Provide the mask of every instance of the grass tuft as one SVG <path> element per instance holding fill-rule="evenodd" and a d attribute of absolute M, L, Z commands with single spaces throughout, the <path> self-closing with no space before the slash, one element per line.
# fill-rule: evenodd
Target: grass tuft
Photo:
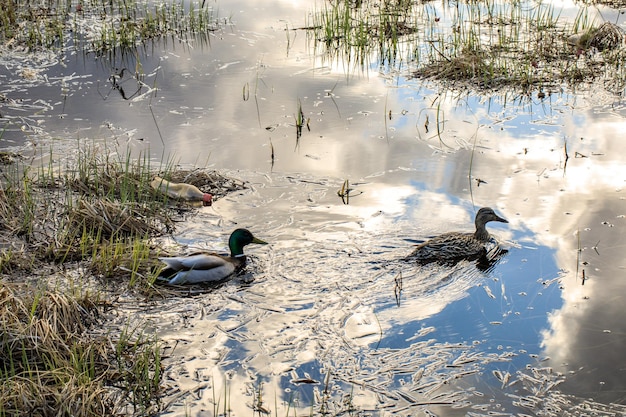
<path fill-rule="evenodd" d="M 149 159 L 140 157 L 134 160 L 128 153 L 99 149 L 93 146 L 83 146 L 78 150 L 73 169 L 62 169 L 51 164 L 35 171 L 22 163 L 15 163 L 5 167 L 4 180 L 0 182 L 0 241 L 7 249 L 0 257 L 0 272 L 9 273 L 16 279 L 50 263 L 85 262 L 95 276 L 106 279 L 115 278 L 125 281 L 129 287 L 137 287 L 146 290 L 151 288 L 154 278 L 153 270 L 157 254 L 151 245 L 151 239 L 173 232 L 175 219 L 192 208 L 189 204 L 170 199 L 151 188 L 150 182 L 155 174 Z M 170 164 L 157 174 L 173 181 L 190 183 L 212 194 L 217 199 L 233 191 L 245 188 L 244 184 L 216 173 L 199 170 L 189 171 L 173 171 Z"/>
<path fill-rule="evenodd" d="M 129 409 L 147 411 L 157 408 L 160 377 L 160 348 L 154 339 L 128 329 L 123 329 L 119 337 L 89 333 L 101 320 L 97 306 L 98 300 L 88 296 L 77 298 L 46 290 L 36 290 L 28 286 L 1 284 L 0 289 L 0 320 L 3 331 L 0 337 L 0 415 L 18 415 L 48 416 L 69 415 L 81 417 L 118 415 Z M 122 396 L 121 390 L 131 394 Z"/>

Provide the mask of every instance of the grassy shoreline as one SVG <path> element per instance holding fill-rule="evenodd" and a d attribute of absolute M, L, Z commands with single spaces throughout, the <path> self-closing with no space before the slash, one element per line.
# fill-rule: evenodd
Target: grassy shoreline
<path fill-rule="evenodd" d="M 0 314 L 3 330 L 1 355 L 4 366 L 0 369 L 2 384 L 0 390 L 0 416 L 24 415 L 39 416 L 71 415 L 76 416 L 94 416 L 117 415 L 133 409 L 133 414 L 152 415 L 159 407 L 159 389 L 161 370 L 159 344 L 153 336 L 142 333 L 140 329 L 123 329 L 101 334 L 93 330 L 104 322 L 99 299 L 86 294 L 79 298 L 56 291 L 34 289 L 33 286 L 1 283 L 0 292 Z"/>
<path fill-rule="evenodd" d="M 0 382 L 0 416 L 24 415 L 53 416 L 66 413 L 75 416 L 97 416 L 127 414 L 152 415 L 160 411 L 161 345 L 156 335 L 144 332 L 141 324 L 120 326 L 107 318 L 106 312 L 116 308 L 115 297 L 122 293 L 140 298 L 161 297 L 164 293 L 153 285 L 159 270 L 158 254 L 162 251 L 153 244 L 153 238 L 171 233 L 175 226 L 174 218 L 182 213 L 192 215 L 194 211 L 187 203 L 173 200 L 151 188 L 149 182 L 156 173 L 168 179 L 193 183 L 218 197 L 245 187 L 241 183 L 213 172 L 202 170 L 186 171 L 174 170 L 172 163 L 155 170 L 147 158 L 132 159 L 129 153 L 100 153 L 85 145 L 77 154 L 76 169 L 64 170 L 54 166 L 33 168 L 18 158 L 6 158 L 0 188 L 0 239 L 3 249 L 0 259 L 0 307 L 3 333 L 0 342 Z M 112 295 L 106 295 L 111 286 L 115 288 Z"/>

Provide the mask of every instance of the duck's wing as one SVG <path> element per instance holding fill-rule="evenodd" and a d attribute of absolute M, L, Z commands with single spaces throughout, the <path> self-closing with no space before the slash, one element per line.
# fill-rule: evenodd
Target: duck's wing
<path fill-rule="evenodd" d="M 446 247 L 457 243 L 460 239 L 461 234 L 454 232 L 449 232 L 434 237 L 421 244 L 417 245 L 411 255 L 417 255 L 424 252 L 438 251 Z"/>
<path fill-rule="evenodd" d="M 474 239 L 472 233 L 466 233 L 450 232 L 435 237 L 417 246 L 414 250 L 406 259 L 419 261 L 424 263 L 445 260 L 450 260 L 466 258 L 470 258 L 485 250 L 484 246 Z"/>
<path fill-rule="evenodd" d="M 235 272 L 240 264 L 239 260 L 228 257 L 223 257 L 217 254 L 199 253 L 186 256 L 158 258 L 168 266 L 159 275 L 168 280 L 168 284 L 173 285 L 178 285 L 188 283 L 197 283 L 223 280 Z"/>
<path fill-rule="evenodd" d="M 195 284 L 200 283 L 221 281 L 227 278 L 236 271 L 236 265 L 229 263 L 209 269 L 198 269 L 182 270 L 174 273 L 167 283 L 170 285 Z"/>
<path fill-rule="evenodd" d="M 216 254 L 200 253 L 187 256 L 171 257 L 164 257 L 158 258 L 167 265 L 167 267 L 176 270 L 204 270 L 219 267 L 229 262 L 226 258 Z"/>

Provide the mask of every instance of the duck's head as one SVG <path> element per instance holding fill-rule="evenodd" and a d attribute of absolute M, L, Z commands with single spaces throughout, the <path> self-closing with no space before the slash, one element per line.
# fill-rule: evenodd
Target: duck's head
<path fill-rule="evenodd" d="M 266 244 L 268 243 L 253 236 L 253 235 L 249 230 L 245 229 L 236 229 L 231 235 L 229 239 L 229 247 L 231 252 L 231 256 L 239 256 L 243 254 L 243 247 L 247 245 L 252 243 L 261 244 Z"/>
<path fill-rule="evenodd" d="M 509 223 L 507 220 L 497 215 L 492 208 L 486 207 L 482 207 L 476 215 L 475 222 L 476 227 L 479 228 L 487 223 L 491 221 L 496 221 L 505 223 Z"/>

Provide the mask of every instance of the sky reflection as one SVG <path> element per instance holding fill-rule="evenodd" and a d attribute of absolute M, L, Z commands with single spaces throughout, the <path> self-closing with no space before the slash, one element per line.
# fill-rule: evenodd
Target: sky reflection
<path fill-rule="evenodd" d="M 117 60 L 65 57 L 65 66 L 45 65 L 48 82 L 2 92 L 33 105 L 27 118 L 14 108 L 2 107 L 10 126 L 2 138 L 4 146 L 71 139 L 68 153 L 76 152 L 76 141 L 113 141 L 151 154 L 156 162 L 170 157 L 185 166 L 207 166 L 248 182 L 249 190 L 220 200 L 177 229 L 177 242 L 194 247 L 225 249 L 224 237 L 235 227 L 249 227 L 271 246 L 252 249 L 251 284 L 239 278 L 204 297 L 174 302 L 165 318 L 154 317 L 155 326 L 170 343 L 178 342 L 167 371 L 171 384 L 195 393 L 175 406 L 197 415 L 210 414 L 217 398 L 231 388 L 232 396 L 249 400 L 231 403 L 237 414 L 248 414 L 261 380 L 266 394 L 288 403 L 291 393 L 298 392 L 302 415 L 323 386 L 292 383 L 306 374 L 321 382 L 331 369 L 334 393 L 351 394 L 353 403 L 365 411 L 389 404 L 411 411 L 406 394 L 429 400 L 449 387 L 459 388 L 459 404 L 487 412 L 497 407 L 489 399 L 509 405 L 533 372 L 561 382 L 552 392 L 605 402 L 625 403 L 623 281 L 626 207 L 623 133 L 626 129 L 626 110 L 622 99 L 602 94 L 581 95 L 555 90 L 544 99 L 499 92 L 479 97 L 373 68 L 346 73 L 346 63 L 314 56 L 305 32 L 290 30 L 304 25 L 314 3 L 294 1 L 264 3 L 241 1 L 227 4 L 233 22 L 210 36 L 209 44 L 157 43 L 140 54 L 145 86 L 130 78 L 123 82 L 126 99 L 108 77 L 139 64 L 133 56 Z M 452 269 L 424 268 L 398 263 L 416 241 L 449 230 L 471 230 L 476 209 L 489 205 L 511 222 L 507 225 L 489 225 L 492 232 L 511 246 L 509 252 L 491 271 L 479 271 L 471 264 Z M 425 387 L 416 395 L 410 388 L 421 387 L 419 369 L 430 370 L 428 383 L 448 381 L 430 394 Z M 297 139 L 295 119 L 299 104 L 310 122 Z M 337 194 L 346 179 L 357 194 L 346 205 Z M 499 381 L 492 371 L 509 372 L 516 384 Z M 578 6 L 563 2 L 564 15 L 575 16 Z M 399 300 L 396 293 L 399 276 L 403 284 Z M 442 414 L 468 411 L 445 408 Z M 139 85 L 142 95 L 129 97 Z"/>

